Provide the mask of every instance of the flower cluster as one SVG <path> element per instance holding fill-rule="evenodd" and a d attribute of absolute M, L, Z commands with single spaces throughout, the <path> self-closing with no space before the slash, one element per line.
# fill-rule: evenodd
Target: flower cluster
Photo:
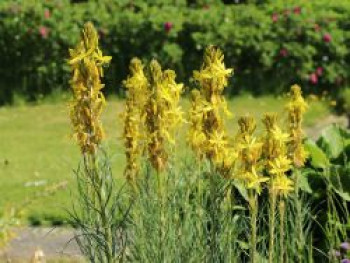
<path fill-rule="evenodd" d="M 70 115 L 74 130 L 74 135 L 78 141 L 82 153 L 94 154 L 104 135 L 103 129 L 100 120 L 100 116 L 105 104 L 105 100 L 101 90 L 104 86 L 101 82 L 101 77 L 103 77 L 103 66 L 107 65 L 112 58 L 108 56 L 104 56 L 98 46 L 98 38 L 97 33 L 92 23 L 86 23 L 82 32 L 81 40 L 75 49 L 70 49 L 70 58 L 69 62 L 73 75 L 70 83 L 73 90 L 74 98 L 70 106 Z"/>
<path fill-rule="evenodd" d="M 291 95 L 290 93 L 291 100 L 287 105 L 289 128 L 290 139 L 289 146 L 289 151 L 290 157 L 296 167 L 300 167 L 304 165 L 307 155 L 302 143 L 304 136 L 302 126 L 303 115 L 308 107 L 307 104 L 302 96 L 301 88 L 297 85 L 293 85 L 291 88 Z"/>
<path fill-rule="evenodd" d="M 181 108 L 179 106 L 180 95 L 183 88 L 183 84 L 176 84 L 175 79 L 176 75 L 174 71 L 168 70 L 162 71 L 161 67 L 157 61 L 154 60 L 150 63 L 149 96 L 145 105 L 145 120 L 147 132 L 148 144 L 148 157 L 154 168 L 159 172 L 165 169 L 168 158 L 168 155 L 166 149 L 166 142 L 175 143 L 174 128 L 183 121 Z"/>
<path fill-rule="evenodd" d="M 200 84 L 200 91 L 194 90 L 192 93 L 192 107 L 190 111 L 190 122 L 191 126 L 189 134 L 189 142 L 196 153 L 200 155 L 205 156 L 214 164 L 217 169 L 228 172 L 231 168 L 234 158 L 234 154 L 228 144 L 228 139 L 224 127 L 222 113 L 226 114 L 226 116 L 230 116 L 225 99 L 222 94 L 225 87 L 227 86 L 229 77 L 234 69 L 226 68 L 223 61 L 224 57 L 221 51 L 213 46 L 209 46 L 206 50 L 204 56 L 204 62 L 200 71 L 194 71 L 194 79 Z"/>
<path fill-rule="evenodd" d="M 287 177 L 286 172 L 291 169 L 291 161 L 288 157 L 287 148 L 287 144 L 289 140 L 289 134 L 282 131 L 279 127 L 277 123 L 277 115 L 273 113 L 265 114 L 263 121 L 266 129 L 266 133 L 263 146 L 266 163 L 266 167 L 267 171 L 271 177 L 270 180 L 270 185 L 269 189 L 271 194 L 280 195 L 286 195 L 293 190 L 293 181 Z"/>
<path fill-rule="evenodd" d="M 139 158 L 143 151 L 143 145 L 142 143 L 145 138 L 144 130 L 143 109 L 147 99 L 148 85 L 148 81 L 144 73 L 142 62 L 139 59 L 135 58 L 131 60 L 129 69 L 131 73 L 129 77 L 123 82 L 124 86 L 127 90 L 127 96 L 124 117 L 124 131 L 123 136 L 125 140 L 126 166 L 125 171 L 125 175 L 128 180 L 134 181 L 139 169 Z"/>
<path fill-rule="evenodd" d="M 243 182 L 247 189 L 251 189 L 256 191 L 257 193 L 261 193 L 261 184 L 269 180 L 269 178 L 263 176 L 261 172 L 262 166 L 261 160 L 263 143 L 258 140 L 254 135 L 254 132 L 256 128 L 256 123 L 253 117 L 249 116 L 239 118 L 238 122 L 240 129 L 236 139 L 238 152 L 239 161 L 238 172 L 237 178 Z"/>

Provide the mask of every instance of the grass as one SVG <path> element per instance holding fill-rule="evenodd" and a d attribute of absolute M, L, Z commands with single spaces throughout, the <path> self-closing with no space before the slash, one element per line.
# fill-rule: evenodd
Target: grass
<path fill-rule="evenodd" d="M 17 205 L 30 199 L 34 196 L 40 194 L 51 185 L 61 182 L 67 182 L 68 188 L 60 190 L 51 196 L 39 198 L 27 208 L 24 216 L 31 224 L 58 224 L 64 222 L 66 215 L 65 209 L 71 204 L 71 198 L 75 196 L 70 193 L 75 189 L 72 169 L 76 168 L 79 162 L 79 149 L 69 135 L 70 131 L 67 103 L 61 102 L 50 103 L 44 102 L 39 105 L 27 105 L 0 108 L 0 176 L 1 180 L 0 189 L 1 196 L 0 201 L 0 208 L 11 205 Z M 123 150 L 123 143 L 120 137 L 122 130 L 122 121 L 119 114 L 123 109 L 124 101 L 115 98 L 110 100 L 103 117 L 103 121 L 108 137 L 106 141 L 107 149 L 112 157 L 114 175 L 118 178 L 122 178 L 125 160 Z M 229 100 L 229 108 L 234 114 L 234 119 L 228 122 L 228 130 L 231 135 L 236 129 L 237 116 L 250 114 L 259 119 L 264 112 L 271 111 L 282 112 L 286 99 L 269 96 L 255 98 L 245 95 Z M 319 102 L 313 102 L 305 119 L 305 125 L 310 126 L 328 115 L 330 111 L 325 103 Z M 185 107 L 189 106 L 187 101 Z"/>

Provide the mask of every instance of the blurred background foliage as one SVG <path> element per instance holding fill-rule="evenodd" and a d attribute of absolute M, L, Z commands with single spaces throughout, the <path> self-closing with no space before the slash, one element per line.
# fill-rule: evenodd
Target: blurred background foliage
<path fill-rule="evenodd" d="M 163 66 L 176 69 L 180 81 L 188 83 L 193 69 L 199 68 L 204 48 L 211 43 L 224 49 L 226 64 L 236 70 L 227 93 L 233 95 L 247 90 L 255 94 L 279 94 L 295 83 L 301 84 L 305 92 L 315 94 L 322 94 L 326 92 L 336 99 L 349 93 L 344 91 L 347 87 L 350 75 L 350 2 L 341 0 L 320 0 L 316 1 L 296 0 L 171 0 L 74 0 L 1 0 L 0 5 L 0 104 L 11 104 L 17 96 L 27 101 L 34 101 L 55 92 L 68 90 L 69 73 L 66 64 L 68 49 L 76 44 L 80 29 L 86 21 L 91 20 L 98 29 L 104 53 L 113 56 L 113 60 L 105 80 L 107 93 L 122 93 L 120 82 L 126 77 L 130 58 L 137 56 L 146 62 L 153 58 L 159 59 Z"/>

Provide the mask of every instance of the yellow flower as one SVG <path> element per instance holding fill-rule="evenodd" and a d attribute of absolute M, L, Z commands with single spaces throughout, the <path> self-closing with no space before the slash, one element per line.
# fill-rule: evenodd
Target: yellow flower
<path fill-rule="evenodd" d="M 305 113 L 308 107 L 308 106 L 303 97 L 302 96 L 301 87 L 297 85 L 293 85 L 291 88 L 291 95 L 290 93 L 291 100 L 287 105 L 288 112 L 289 111 L 295 111 L 301 114 Z"/>
<path fill-rule="evenodd" d="M 200 71 L 194 71 L 193 76 L 200 86 L 200 91 L 196 90 L 192 91 L 191 107 L 189 121 L 191 125 L 188 138 L 192 148 L 195 152 L 197 156 L 201 158 L 205 156 L 214 164 L 216 169 L 226 173 L 231 169 L 229 163 L 233 164 L 233 158 L 231 154 L 231 150 L 228 146 L 228 139 L 224 127 L 222 113 L 227 116 L 231 116 L 226 103 L 225 99 L 222 94 L 223 90 L 227 86 L 229 77 L 232 73 L 233 69 L 227 69 L 224 64 L 223 59 L 223 55 L 220 50 L 211 46 L 206 49 L 204 56 L 204 62 Z"/>
<path fill-rule="evenodd" d="M 262 140 L 254 136 L 254 132 L 256 128 L 256 123 L 254 119 L 250 116 L 244 116 L 246 117 L 241 117 L 238 121 L 240 128 L 238 135 L 236 136 L 236 140 L 239 162 L 237 171 L 238 175 L 237 180 L 238 179 L 244 183 L 248 189 L 253 189 L 256 193 L 253 194 L 261 194 L 262 185 L 270 179 L 267 177 L 263 176 L 262 172 L 257 172 L 263 170 L 263 165 L 264 163 L 262 151 L 264 144 Z"/>
<path fill-rule="evenodd" d="M 290 135 L 288 133 L 284 133 L 278 126 L 275 126 L 272 131 L 272 134 L 275 141 L 281 146 L 290 141 Z"/>
<path fill-rule="evenodd" d="M 302 123 L 303 115 L 308 107 L 307 103 L 305 101 L 302 96 L 301 89 L 298 85 L 293 85 L 291 88 L 291 97 L 290 101 L 287 106 L 288 113 L 289 129 L 290 137 L 291 139 L 289 145 L 289 153 L 294 162 L 294 163 L 298 168 L 304 165 L 306 159 L 306 155 L 302 145 L 303 136 Z"/>
<path fill-rule="evenodd" d="M 223 61 L 224 57 L 221 51 L 212 46 L 210 46 L 206 49 L 204 59 L 204 63 L 200 71 L 194 71 L 194 79 L 198 81 L 203 88 L 204 94 L 206 98 L 210 100 L 214 104 L 220 103 L 220 98 L 212 95 L 213 94 L 217 94 L 221 93 L 228 83 L 228 78 L 232 73 L 234 69 L 226 68 Z"/>
<path fill-rule="evenodd" d="M 214 131 L 212 135 L 211 133 L 208 142 L 208 153 L 215 163 L 218 163 L 223 160 L 223 154 L 228 144 L 227 140 L 226 140 L 224 132 L 222 132 Z"/>
<path fill-rule="evenodd" d="M 270 190 L 277 194 L 285 196 L 287 195 L 294 190 L 293 185 L 294 184 L 293 181 L 286 176 L 285 175 L 283 176 L 278 176 L 274 178 L 272 183 L 272 187 Z"/>
<path fill-rule="evenodd" d="M 162 71 L 160 64 L 155 59 L 150 64 L 149 96 L 146 104 L 145 105 L 146 126 L 148 141 L 148 156 L 154 168 L 159 172 L 163 170 L 166 166 L 168 158 L 168 155 L 166 147 L 166 142 L 175 145 L 175 129 L 179 124 L 183 122 L 182 111 L 179 105 L 180 96 L 183 88 L 183 84 L 177 84 L 175 80 L 176 75 L 174 71 L 170 70 Z"/>
<path fill-rule="evenodd" d="M 242 162 L 252 163 L 256 163 L 260 157 L 263 144 L 263 143 L 256 141 L 258 140 L 254 137 L 245 136 L 242 141 L 242 142 L 238 144 L 238 149 L 240 149 L 241 153 Z"/>
<path fill-rule="evenodd" d="M 269 178 L 268 177 L 264 177 L 258 174 L 254 166 L 251 169 L 241 174 L 239 178 L 243 181 L 247 188 L 247 189 L 251 189 L 255 190 L 258 194 L 261 192 L 261 185 L 269 180 Z"/>
<path fill-rule="evenodd" d="M 269 172 L 273 175 L 279 176 L 277 175 L 283 175 L 288 171 L 291 169 L 291 161 L 285 156 L 278 156 L 278 157 L 271 161 L 270 160 L 270 164 L 271 168 Z"/>
<path fill-rule="evenodd" d="M 112 58 L 108 56 L 103 56 L 98 46 L 98 38 L 97 33 L 92 24 L 89 22 L 84 25 L 81 40 L 75 49 L 70 49 L 70 58 L 68 62 L 72 72 L 72 78 L 70 82 L 73 92 L 74 99 L 70 104 L 70 116 L 74 131 L 74 136 L 77 140 L 83 154 L 94 154 L 104 136 L 102 125 L 100 121 L 100 116 L 105 105 L 105 99 L 101 91 L 104 85 L 101 82 L 101 77 L 103 77 L 103 66 L 107 65 Z"/>
<path fill-rule="evenodd" d="M 140 60 L 135 58 L 130 61 L 130 76 L 123 82 L 124 86 L 127 90 L 127 96 L 124 117 L 124 132 L 123 136 L 125 141 L 126 166 L 124 173 L 129 181 L 134 181 L 138 173 L 139 167 L 139 160 L 140 156 L 144 151 L 144 142 L 146 135 L 144 134 L 143 111 L 147 98 L 148 92 L 148 81 L 143 71 L 143 66 Z"/>

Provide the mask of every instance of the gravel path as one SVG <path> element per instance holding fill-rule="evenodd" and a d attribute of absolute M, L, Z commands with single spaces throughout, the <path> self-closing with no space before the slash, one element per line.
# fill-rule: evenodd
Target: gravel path
<path fill-rule="evenodd" d="M 329 115 L 329 116 L 321 120 L 315 125 L 311 127 L 305 129 L 306 134 L 311 138 L 313 139 L 317 139 L 320 135 L 323 129 L 329 125 L 333 124 L 337 124 L 343 127 L 347 127 L 347 118 L 344 116 Z"/>
<path fill-rule="evenodd" d="M 50 259 L 50 262 L 82 262 L 81 258 L 81 254 L 77 245 L 74 241 L 68 242 L 73 238 L 74 232 L 72 229 L 66 228 L 57 228 L 35 227 L 25 227 L 23 228 L 19 228 L 14 230 L 16 236 L 4 250 L 0 252 L 0 262 L 30 262 L 36 251 L 42 251 L 46 260 Z"/>

